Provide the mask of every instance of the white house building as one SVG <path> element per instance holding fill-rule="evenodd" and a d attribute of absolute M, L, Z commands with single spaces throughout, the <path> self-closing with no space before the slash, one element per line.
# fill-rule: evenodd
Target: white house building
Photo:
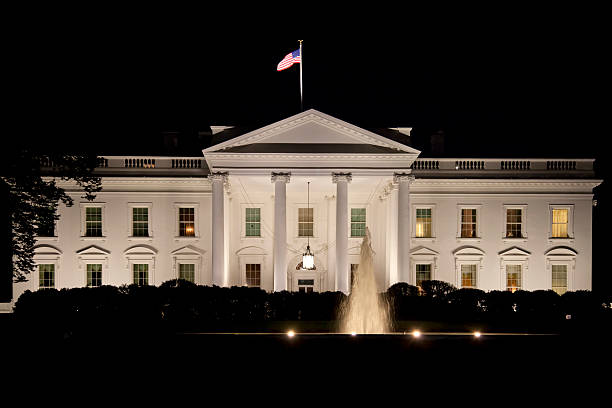
<path fill-rule="evenodd" d="M 74 197 L 75 206 L 60 208 L 60 218 L 51 232 L 38 238 L 35 259 L 38 268 L 30 274 L 28 282 L 15 284 L 13 303 L 23 291 L 47 287 L 61 288 L 138 283 L 156 285 L 180 277 L 202 285 L 232 286 L 237 285 L 257 286 L 268 291 L 350 291 L 351 271 L 359 262 L 359 246 L 367 227 L 372 238 L 376 279 L 380 292 L 399 281 L 418 286 L 423 280 L 434 279 L 483 290 L 550 289 L 560 292 L 592 288 L 592 220 L 593 190 L 601 181 L 594 178 L 593 159 L 533 159 L 419 158 L 419 151 L 401 142 L 358 127 L 315 110 L 310 110 L 236 137 L 224 137 L 232 128 L 212 127 L 216 137 L 223 141 L 203 150 L 201 157 L 141 156 L 104 156 L 96 173 L 102 177 L 103 189 L 93 202 L 85 201 L 73 184 L 57 182 Z M 298 266 L 308 243 L 314 255 L 315 270 L 302 269 Z M 396 129 L 398 135 L 409 135 L 410 128 Z M 12 304 L 2 304 L 3 311 L 11 310 Z"/>

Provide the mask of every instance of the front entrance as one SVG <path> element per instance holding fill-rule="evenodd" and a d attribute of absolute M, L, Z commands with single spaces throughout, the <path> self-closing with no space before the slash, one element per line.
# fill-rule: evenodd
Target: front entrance
<path fill-rule="evenodd" d="M 314 286 L 315 282 L 314 279 L 298 279 L 298 292 L 303 293 L 310 293 L 314 292 Z"/>

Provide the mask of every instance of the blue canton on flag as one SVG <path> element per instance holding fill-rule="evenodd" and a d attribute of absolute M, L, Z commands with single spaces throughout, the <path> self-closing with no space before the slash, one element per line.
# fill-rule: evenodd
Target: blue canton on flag
<path fill-rule="evenodd" d="M 286 55 L 277 66 L 277 71 L 280 71 L 286 69 L 290 67 L 295 63 L 300 63 L 301 61 L 300 51 L 299 49 L 295 51 Z"/>

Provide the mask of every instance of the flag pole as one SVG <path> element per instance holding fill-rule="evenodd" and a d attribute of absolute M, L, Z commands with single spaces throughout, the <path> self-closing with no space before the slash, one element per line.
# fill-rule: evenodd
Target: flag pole
<path fill-rule="evenodd" d="M 300 89 L 301 105 L 301 109 L 302 113 L 304 111 L 303 104 L 303 86 L 302 71 L 303 61 L 302 42 L 304 40 L 298 40 L 300 44 L 299 51 L 300 49 Z"/>

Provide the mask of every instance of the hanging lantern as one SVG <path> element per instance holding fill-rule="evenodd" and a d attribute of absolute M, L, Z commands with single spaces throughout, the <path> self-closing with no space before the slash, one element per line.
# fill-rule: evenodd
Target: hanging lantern
<path fill-rule="evenodd" d="M 302 257 L 302 262 L 298 265 L 296 269 L 316 270 L 314 263 L 314 255 L 311 251 L 309 244 L 309 234 L 307 237 L 307 247 L 305 252 Z M 308 182 L 308 197 L 307 201 L 308 209 L 309 214 L 309 186 L 310 182 Z"/>

